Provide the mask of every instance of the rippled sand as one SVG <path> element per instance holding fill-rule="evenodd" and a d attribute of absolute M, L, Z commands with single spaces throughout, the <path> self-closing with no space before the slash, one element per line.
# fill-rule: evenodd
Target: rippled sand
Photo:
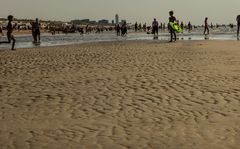
<path fill-rule="evenodd" d="M 178 42 L 173 44 L 153 42 L 130 42 L 89 44 L 31 49 L 20 49 L 16 51 L 0 50 L 0 149 L 7 149 L 131 149 L 221 149 L 238 149 L 240 144 L 240 42 L 230 41 L 197 41 L 195 42 Z"/>

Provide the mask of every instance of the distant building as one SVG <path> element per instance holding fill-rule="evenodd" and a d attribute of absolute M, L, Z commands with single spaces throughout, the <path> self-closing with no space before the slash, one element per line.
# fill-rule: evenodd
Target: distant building
<path fill-rule="evenodd" d="M 85 19 L 81 20 L 72 20 L 71 23 L 73 23 L 74 25 L 85 24 L 83 25 L 87 24 L 90 24 L 91 20 L 90 22 L 90 19 Z"/>
<path fill-rule="evenodd" d="M 98 24 L 97 23 L 97 21 L 90 21 L 89 24 L 94 25 Z"/>
<path fill-rule="evenodd" d="M 119 15 L 117 13 L 115 16 L 115 23 L 118 24 L 119 24 Z"/>
<path fill-rule="evenodd" d="M 106 25 L 109 24 L 109 21 L 104 19 L 100 20 L 97 22 L 102 25 Z"/>

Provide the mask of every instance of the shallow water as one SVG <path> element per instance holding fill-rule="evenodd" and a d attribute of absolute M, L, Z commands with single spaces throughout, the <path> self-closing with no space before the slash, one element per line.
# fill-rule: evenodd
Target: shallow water
<path fill-rule="evenodd" d="M 139 32 L 137 33 L 133 32 L 129 32 L 129 33 L 126 37 L 122 37 L 116 36 L 115 32 L 106 32 L 104 33 L 98 34 L 92 33 L 94 34 L 87 34 L 81 35 L 77 33 L 71 34 L 59 34 L 53 35 L 46 33 L 42 34 L 41 39 L 41 43 L 40 45 L 36 45 L 32 43 L 32 39 L 33 40 L 31 35 L 17 35 L 16 38 L 16 48 L 30 48 L 38 46 L 48 46 L 67 45 L 71 44 L 88 43 L 96 42 L 109 41 L 123 41 L 128 40 L 126 41 L 141 40 L 153 40 L 153 35 L 151 34 L 147 34 L 144 32 Z M 211 40 L 235 40 L 237 39 L 236 32 L 236 28 L 230 29 L 232 28 L 221 28 L 217 29 L 211 30 L 211 34 L 208 36 L 210 41 Z M 178 34 L 178 38 L 181 40 L 205 40 L 205 38 L 203 34 L 202 35 L 203 30 L 202 28 L 198 28 L 189 33 L 186 31 L 182 34 Z M 166 31 L 160 31 L 158 40 L 169 40 L 169 33 Z M 9 44 L 0 44 L 0 48 L 9 48 L 12 46 Z M 2 41 L 6 40 L 6 37 L 1 37 L 0 41 Z"/>

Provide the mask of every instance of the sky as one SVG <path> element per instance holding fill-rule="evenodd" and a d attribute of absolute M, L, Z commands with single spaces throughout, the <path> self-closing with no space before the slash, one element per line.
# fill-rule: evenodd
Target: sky
<path fill-rule="evenodd" d="M 33 19 L 37 17 L 44 20 L 54 20 L 69 21 L 75 19 L 84 19 L 88 18 L 92 20 L 98 20 L 103 19 L 114 20 L 115 14 L 119 14 L 120 20 L 124 18 L 128 22 L 135 23 L 133 22 L 151 23 L 154 18 L 161 22 L 168 22 L 168 13 L 170 10 L 174 10 L 175 14 L 174 14 L 177 19 L 186 23 L 190 20 L 192 24 L 200 25 L 203 24 L 204 18 L 208 17 L 210 22 L 223 24 L 227 24 L 232 23 L 236 24 L 236 16 L 240 14 L 240 0 L 0 0 L 0 17 L 3 18 L 10 14 L 17 18 L 28 18 Z"/>

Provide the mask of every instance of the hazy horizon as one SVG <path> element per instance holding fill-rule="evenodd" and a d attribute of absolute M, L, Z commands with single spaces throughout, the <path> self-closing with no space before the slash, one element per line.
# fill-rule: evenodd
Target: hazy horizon
<path fill-rule="evenodd" d="M 164 22 L 168 22 L 168 14 L 169 10 L 174 10 L 177 19 L 186 23 L 190 21 L 194 24 L 203 24 L 203 21 L 206 16 L 209 17 L 209 22 L 224 24 L 232 23 L 236 24 L 236 17 L 240 12 L 240 0 L 210 0 L 181 0 L 181 2 L 174 0 L 171 1 L 167 0 L 158 1 L 160 0 L 130 0 L 132 1 L 124 0 L 119 1 L 115 0 L 104 0 L 104 2 L 100 0 L 96 1 L 97 0 L 67 0 L 69 1 L 61 0 L 42 0 L 38 1 L 34 0 L 0 0 L 1 3 L 0 8 L 0 17 L 5 19 L 7 15 L 11 14 L 18 18 L 28 18 L 33 19 L 37 17 L 41 19 L 48 20 L 54 20 L 69 21 L 75 19 L 89 19 L 93 20 L 108 19 L 109 21 L 114 20 L 115 14 L 119 14 L 120 20 L 124 19 L 132 23 L 137 22 L 146 23 L 150 24 L 154 17 L 159 21 Z"/>

